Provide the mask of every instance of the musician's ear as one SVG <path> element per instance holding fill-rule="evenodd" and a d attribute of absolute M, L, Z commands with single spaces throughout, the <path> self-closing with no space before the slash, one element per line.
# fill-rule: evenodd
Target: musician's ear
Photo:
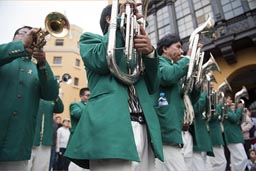
<path fill-rule="evenodd" d="M 106 16 L 106 18 L 105 18 L 107 23 L 110 24 L 110 16 Z"/>

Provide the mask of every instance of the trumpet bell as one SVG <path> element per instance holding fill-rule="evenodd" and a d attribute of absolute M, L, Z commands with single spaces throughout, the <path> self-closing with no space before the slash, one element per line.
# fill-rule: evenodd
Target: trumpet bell
<path fill-rule="evenodd" d="M 57 37 L 64 37 L 68 34 L 70 27 L 69 21 L 67 19 L 64 15 L 58 12 L 52 12 L 48 14 L 45 19 L 45 28 L 52 36 Z"/>
<path fill-rule="evenodd" d="M 59 82 L 63 82 L 67 84 L 71 84 L 72 80 L 72 78 L 70 74 L 66 73 L 64 75 L 63 73 L 62 80 Z"/>

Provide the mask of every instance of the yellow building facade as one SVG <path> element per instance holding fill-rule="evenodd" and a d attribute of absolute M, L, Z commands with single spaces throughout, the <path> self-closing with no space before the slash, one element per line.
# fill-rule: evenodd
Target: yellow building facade
<path fill-rule="evenodd" d="M 71 75 L 72 81 L 69 85 L 63 81 L 60 82 L 60 91 L 59 95 L 64 103 L 64 113 L 60 114 L 61 118 L 70 118 L 69 107 L 70 103 L 80 101 L 79 93 L 80 89 L 87 86 L 87 80 L 85 68 L 79 52 L 79 46 L 78 42 L 82 33 L 82 29 L 75 25 L 71 25 L 68 35 L 62 38 L 57 38 L 50 35 L 46 38 L 47 43 L 44 49 L 46 53 L 47 60 L 52 69 L 55 76 L 61 81 L 63 74 L 67 73 Z"/>

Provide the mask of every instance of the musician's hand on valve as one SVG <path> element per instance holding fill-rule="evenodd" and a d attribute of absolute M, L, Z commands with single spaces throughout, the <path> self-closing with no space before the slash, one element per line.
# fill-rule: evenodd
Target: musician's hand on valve
<path fill-rule="evenodd" d="M 33 56 L 37 61 L 37 65 L 40 67 L 38 68 L 43 68 L 45 65 L 46 61 L 45 52 L 44 53 L 43 49 L 34 48 L 33 52 Z"/>
<path fill-rule="evenodd" d="M 140 35 L 136 35 L 134 38 L 134 47 L 138 52 L 142 52 L 141 53 L 146 55 L 151 53 L 154 50 L 149 38 L 147 35 L 145 30 L 143 26 L 140 26 L 140 33 L 141 33 Z"/>
<path fill-rule="evenodd" d="M 33 45 L 34 39 L 36 35 L 38 29 L 34 28 L 30 30 L 29 30 L 26 35 L 22 38 L 22 42 L 25 50 L 29 55 L 30 56 L 32 55 L 33 51 Z"/>

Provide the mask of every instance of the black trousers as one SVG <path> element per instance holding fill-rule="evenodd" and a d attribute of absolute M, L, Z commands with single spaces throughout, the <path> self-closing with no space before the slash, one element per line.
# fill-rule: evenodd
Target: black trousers
<path fill-rule="evenodd" d="M 64 154 L 66 150 L 66 148 L 60 148 L 60 151 L 58 155 L 57 170 L 62 171 L 68 171 L 69 163 L 70 165 L 70 160 L 64 156 Z"/>

